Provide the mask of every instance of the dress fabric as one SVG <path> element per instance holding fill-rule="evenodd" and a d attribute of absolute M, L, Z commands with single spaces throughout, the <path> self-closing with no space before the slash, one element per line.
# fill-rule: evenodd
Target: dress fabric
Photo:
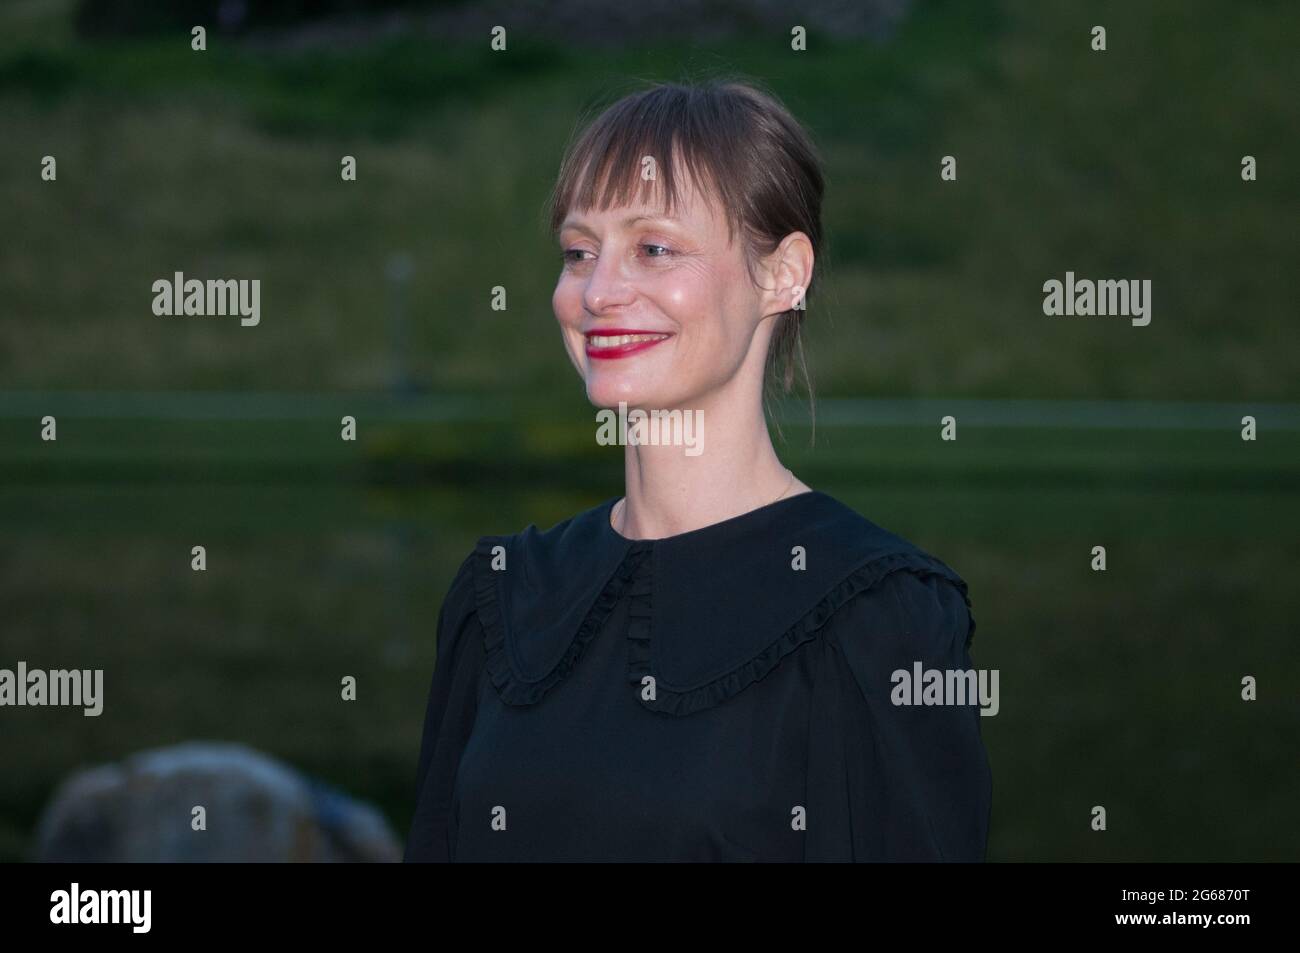
<path fill-rule="evenodd" d="M 970 672 L 974 624 L 966 583 L 944 563 L 820 491 L 812 490 L 693 532 L 657 540 L 627 540 L 609 525 L 614 498 L 542 532 L 534 526 L 512 536 L 484 536 L 459 568 L 438 615 L 436 658 L 418 758 L 416 810 L 405 849 L 406 861 L 964 861 L 984 860 L 991 805 L 991 776 L 975 697 L 962 704 L 902 704 L 897 672 Z"/>

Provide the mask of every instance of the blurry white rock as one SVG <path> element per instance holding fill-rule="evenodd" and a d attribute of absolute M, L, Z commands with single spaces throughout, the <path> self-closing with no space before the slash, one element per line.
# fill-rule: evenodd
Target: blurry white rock
<path fill-rule="evenodd" d="M 299 862 L 401 861 L 402 845 L 378 811 L 245 745 L 191 742 L 135 754 L 121 763 L 81 770 L 61 783 L 38 824 L 34 860 L 41 862 L 225 862 L 230 861 Z M 206 808 L 206 830 L 192 829 L 193 807 Z"/>

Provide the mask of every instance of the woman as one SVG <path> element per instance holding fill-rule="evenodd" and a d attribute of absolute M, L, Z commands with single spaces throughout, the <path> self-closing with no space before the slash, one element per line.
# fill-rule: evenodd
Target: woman
<path fill-rule="evenodd" d="M 601 114 L 570 147 L 553 194 L 551 223 L 564 259 L 552 303 L 569 356 L 596 407 L 680 411 L 705 425 L 693 453 L 673 439 L 627 441 L 624 494 L 551 528 L 483 538 L 459 569 L 439 614 L 437 656 L 419 756 L 417 808 L 405 852 L 407 861 L 560 860 L 983 860 L 992 786 L 975 705 L 902 705 L 894 672 L 971 669 L 968 647 L 974 628 L 964 581 L 943 563 L 802 482 L 779 461 L 769 436 L 761 399 L 769 370 L 788 388 L 821 234 L 822 172 L 806 133 L 773 97 L 741 82 L 659 86 L 626 97 Z"/>

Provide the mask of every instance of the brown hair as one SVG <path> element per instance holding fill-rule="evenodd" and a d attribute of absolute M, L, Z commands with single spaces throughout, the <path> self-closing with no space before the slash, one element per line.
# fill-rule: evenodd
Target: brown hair
<path fill-rule="evenodd" d="M 740 232 L 751 279 L 755 260 L 772 252 L 789 232 L 800 231 L 808 236 L 820 268 L 823 240 L 821 214 L 824 180 L 820 158 L 808 135 L 777 97 L 750 80 L 725 78 L 696 83 L 657 83 L 612 103 L 570 142 L 549 202 L 549 228 L 554 239 L 570 209 L 607 208 L 614 202 L 628 204 L 636 188 L 654 188 L 642 176 L 642 157 L 654 156 L 657 182 L 661 174 L 666 208 L 675 209 L 679 199 L 675 162 L 679 156 L 702 191 L 710 187 L 725 212 L 731 240 Z M 800 334 L 806 310 L 790 309 L 778 316 L 768 356 L 769 381 L 776 380 L 786 394 L 793 388 L 795 362 L 801 367 L 812 407 L 812 387 Z M 805 307 L 813 289 L 814 280 L 805 291 Z"/>

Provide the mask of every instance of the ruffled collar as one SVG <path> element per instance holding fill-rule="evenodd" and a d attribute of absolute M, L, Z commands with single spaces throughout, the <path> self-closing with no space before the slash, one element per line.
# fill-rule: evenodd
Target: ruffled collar
<path fill-rule="evenodd" d="M 516 535 L 481 537 L 473 558 L 476 609 L 484 634 L 488 675 L 501 698 L 511 705 L 534 705 L 571 672 L 615 606 L 627 595 L 629 606 L 627 679 L 636 685 L 653 675 L 656 696 L 642 705 L 678 716 L 715 705 L 759 679 L 818 632 L 839 606 L 899 568 L 942 575 L 956 584 L 968 602 L 966 583 L 945 564 L 822 492 L 813 490 L 701 529 L 659 540 L 630 540 L 618 534 L 608 521 L 616 497 L 541 532 L 534 524 Z M 802 553 L 803 569 L 794 568 Z"/>

